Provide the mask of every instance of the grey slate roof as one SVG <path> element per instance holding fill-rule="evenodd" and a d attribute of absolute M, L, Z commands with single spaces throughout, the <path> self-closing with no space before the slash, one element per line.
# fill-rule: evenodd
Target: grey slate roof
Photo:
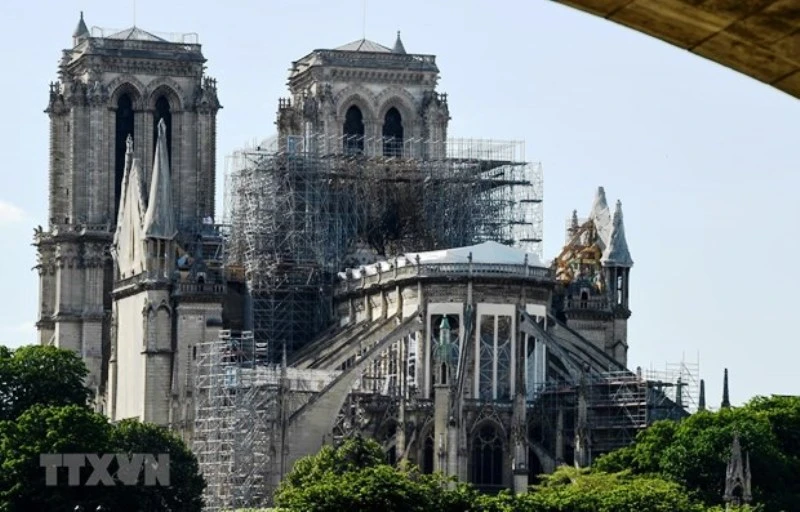
<path fill-rule="evenodd" d="M 334 49 L 340 51 L 363 52 L 386 53 L 392 53 L 392 50 L 380 44 L 370 40 L 364 39 L 354 41 Z"/>
<path fill-rule="evenodd" d="M 633 266 L 633 261 L 631 257 L 625 236 L 621 201 L 617 201 L 613 217 L 611 233 L 609 242 L 603 253 L 601 261 L 604 265 L 610 266 L 627 267 L 629 268 Z"/>
<path fill-rule="evenodd" d="M 135 26 L 134 26 L 125 30 L 106 36 L 107 39 L 132 40 L 158 42 L 168 42 L 168 41 L 153 34 L 143 30 Z"/>

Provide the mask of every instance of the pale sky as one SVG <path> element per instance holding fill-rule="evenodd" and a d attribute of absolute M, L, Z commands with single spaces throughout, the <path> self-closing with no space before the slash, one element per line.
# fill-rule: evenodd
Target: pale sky
<path fill-rule="evenodd" d="M 198 32 L 210 75 L 218 78 L 221 109 L 218 120 L 218 184 L 223 184 L 224 155 L 244 143 L 273 134 L 278 97 L 288 96 L 285 84 L 290 63 L 317 48 L 332 48 L 363 37 L 391 46 L 399 29 L 408 52 L 435 54 L 441 71 L 440 90 L 449 94 L 452 137 L 525 140 L 527 159 L 542 162 L 545 174 L 545 258 L 551 259 L 562 245 L 565 221 L 575 207 L 586 216 L 597 185 L 604 185 L 610 202 L 623 201 L 627 237 L 635 265 L 632 271 L 629 366 L 662 369 L 667 362 L 699 361 L 710 406 L 719 405 L 723 367 L 731 369 L 731 400 L 738 404 L 757 394 L 797 394 L 800 352 L 792 311 L 800 308 L 794 285 L 784 279 L 800 245 L 793 220 L 800 218 L 800 146 L 797 142 L 800 102 L 776 90 L 684 51 L 612 23 L 545 0 L 369 1 L 364 24 L 362 0 L 277 0 L 213 2 L 137 0 L 135 25 L 154 32 Z M 0 279 L 7 291 L 0 299 L 0 343 L 13 346 L 34 342 L 38 290 L 32 234 L 34 226 L 46 223 L 48 154 L 47 83 L 55 79 L 61 50 L 71 45 L 71 36 L 82 9 L 89 27 L 127 28 L 134 23 L 133 1 L 83 0 L 7 0 L 0 5 L 0 42 L 6 70 L 0 88 L 5 104 L 0 127 L 0 241 L 3 251 Z"/>

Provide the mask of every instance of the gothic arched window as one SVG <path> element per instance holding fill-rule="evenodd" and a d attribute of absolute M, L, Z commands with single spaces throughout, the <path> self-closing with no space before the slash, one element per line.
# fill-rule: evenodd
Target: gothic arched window
<path fill-rule="evenodd" d="M 343 129 L 343 149 L 345 154 L 362 154 L 364 150 L 364 142 L 365 128 L 363 120 L 363 115 L 361 111 L 357 106 L 353 105 L 346 111 Z"/>
<path fill-rule="evenodd" d="M 481 490 L 486 491 L 497 490 L 503 486 L 503 443 L 499 429 L 490 423 L 486 423 L 477 429 L 473 437 L 472 444 L 471 481 Z"/>
<path fill-rule="evenodd" d="M 404 132 L 402 122 L 402 118 L 399 112 L 396 108 L 392 107 L 387 112 L 384 118 L 383 130 L 382 134 L 383 138 L 383 155 L 390 157 L 401 157 L 403 152 L 403 144 Z"/>
<path fill-rule="evenodd" d="M 166 134 L 168 159 L 171 168 L 171 141 L 172 125 L 171 110 L 169 102 L 165 95 L 161 95 L 156 101 L 155 106 L 155 110 L 153 119 L 154 123 L 153 130 L 153 148 L 155 148 L 158 136 L 158 124 L 161 119 L 164 119 L 166 127 Z"/>
<path fill-rule="evenodd" d="M 115 164 L 114 168 L 115 192 L 115 219 L 118 212 L 122 192 L 121 190 L 125 164 L 126 144 L 127 136 L 134 136 L 134 120 L 133 103 L 129 94 L 122 94 L 119 98 L 117 102 L 115 125 Z"/>

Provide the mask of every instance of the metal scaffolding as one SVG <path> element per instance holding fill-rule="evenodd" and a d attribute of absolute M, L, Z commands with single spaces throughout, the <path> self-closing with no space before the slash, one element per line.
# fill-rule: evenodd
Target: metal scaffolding
<path fill-rule="evenodd" d="M 270 361 L 278 361 L 284 350 L 290 355 L 309 341 L 330 321 L 330 288 L 336 271 L 409 251 L 454 247 L 492 240 L 525 248 L 541 255 L 542 225 L 542 166 L 524 162 L 524 143 L 472 140 L 429 141 L 406 140 L 399 157 L 371 156 L 348 151 L 345 139 L 314 137 L 289 137 L 269 145 L 238 150 L 226 160 L 225 220 L 231 227 L 227 265 L 232 273 L 240 272 L 247 284 L 251 307 L 246 313 L 256 341 L 267 345 Z M 364 140 L 364 147 L 371 147 L 379 141 Z"/>
<path fill-rule="evenodd" d="M 648 411 L 660 397 L 648 393 L 649 383 L 640 376 L 628 371 L 621 372 L 607 372 L 590 381 L 588 388 L 588 426 L 591 433 L 591 455 L 590 460 L 596 456 L 630 444 L 639 432 L 648 425 Z"/>
<path fill-rule="evenodd" d="M 219 339 L 198 345 L 198 361 L 195 391 L 196 395 L 196 421 L 193 442 L 193 449 L 207 484 L 205 492 L 206 510 L 214 511 L 261 505 L 269 500 L 269 480 L 275 473 L 279 458 L 279 436 L 281 423 L 281 372 L 279 368 L 260 365 L 266 356 L 265 348 L 254 342 L 251 332 L 234 335 L 224 330 Z"/>
<path fill-rule="evenodd" d="M 196 413 L 192 448 L 207 484 L 204 496 L 206 504 L 204 510 L 215 511 L 268 506 L 278 482 L 287 470 L 285 465 L 284 435 L 287 418 L 336 377 L 341 372 L 325 370 L 305 370 L 268 363 L 268 348 L 254 339 L 252 332 L 235 332 L 223 330 L 217 340 L 198 344 L 197 368 L 194 388 Z"/>
<path fill-rule="evenodd" d="M 550 450 L 557 458 L 570 464 L 576 455 L 573 441 L 580 426 L 581 393 L 585 398 L 585 428 L 587 439 L 587 459 L 582 462 L 588 464 L 596 457 L 632 443 L 637 434 L 655 421 L 662 419 L 678 419 L 686 414 L 675 399 L 676 390 L 683 386 L 682 382 L 696 378 L 696 374 L 684 365 L 684 372 L 669 375 L 651 373 L 644 377 L 640 372 L 616 371 L 587 375 L 584 382 L 560 381 L 553 380 L 537 384 L 537 394 L 529 404 L 532 414 L 529 414 L 529 440 Z"/>

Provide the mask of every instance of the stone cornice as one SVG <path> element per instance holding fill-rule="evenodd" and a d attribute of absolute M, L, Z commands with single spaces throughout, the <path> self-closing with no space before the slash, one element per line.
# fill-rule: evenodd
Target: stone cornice
<path fill-rule="evenodd" d="M 112 292 L 112 298 L 116 300 L 134 295 L 144 291 L 167 290 L 171 290 L 172 284 L 166 281 L 157 281 L 147 280 L 143 278 L 142 280 L 127 280 L 121 283 L 115 282 L 113 291 Z"/>
<path fill-rule="evenodd" d="M 316 82 L 326 81 L 333 82 L 345 82 L 380 83 L 410 86 L 426 85 L 435 86 L 438 81 L 438 73 L 409 70 L 387 70 L 332 67 L 323 69 L 314 68 L 292 78 L 289 83 L 290 91 L 301 91 L 306 89 Z"/>
<path fill-rule="evenodd" d="M 196 77 L 202 76 L 203 67 L 201 62 L 191 62 L 176 60 L 157 60 L 142 58 L 132 58 L 107 56 L 101 59 L 99 64 L 91 67 L 89 62 L 78 60 L 71 63 L 64 69 L 65 75 L 76 76 L 84 74 L 115 73 L 137 75 Z"/>

